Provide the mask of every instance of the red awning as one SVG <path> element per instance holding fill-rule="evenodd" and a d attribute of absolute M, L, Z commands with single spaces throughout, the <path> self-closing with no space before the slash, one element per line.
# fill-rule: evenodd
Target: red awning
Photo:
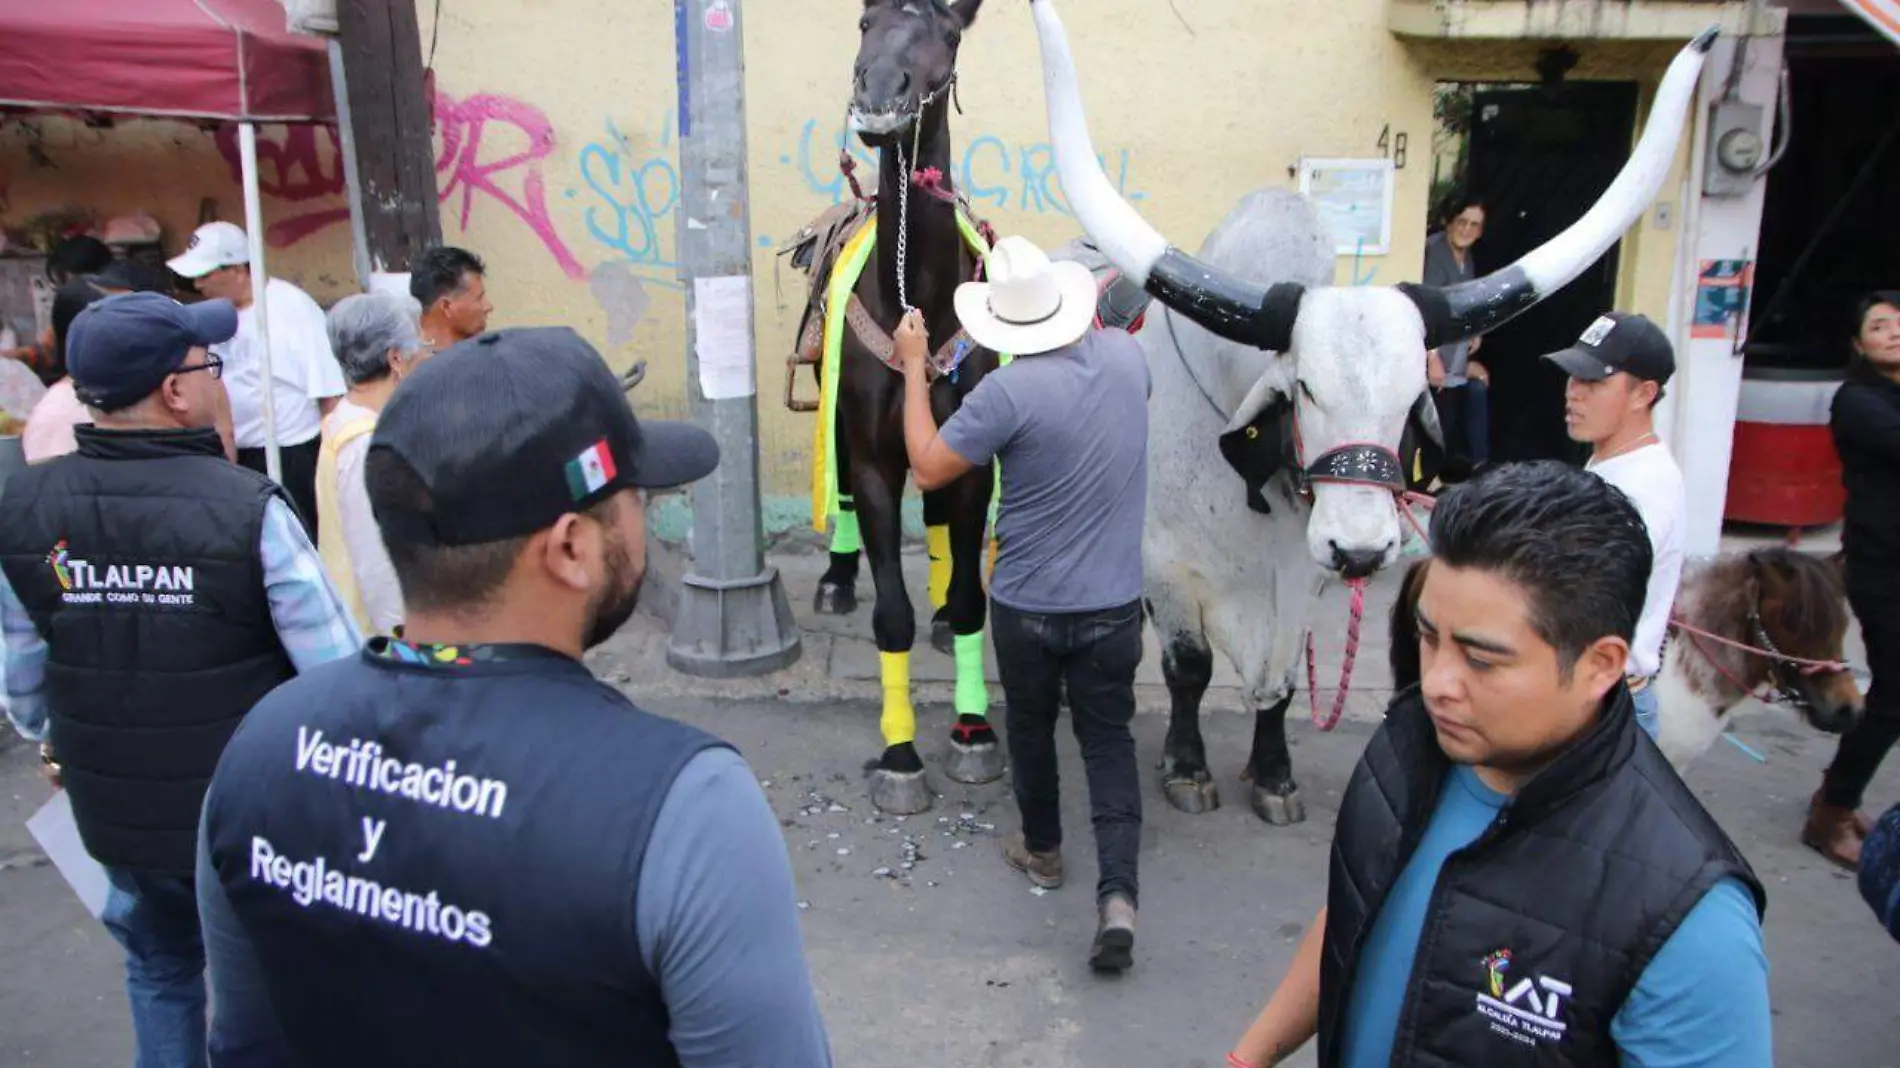
<path fill-rule="evenodd" d="M 334 111 L 325 41 L 288 31 L 285 10 L 277 0 L 0 0 L 0 106 L 41 110 L 110 112 L 185 118 L 287 122 L 332 121 Z"/>
<path fill-rule="evenodd" d="M 1900 0 L 1843 0 L 1844 5 L 1856 12 L 1877 30 L 1896 44 L 1900 46 Z"/>

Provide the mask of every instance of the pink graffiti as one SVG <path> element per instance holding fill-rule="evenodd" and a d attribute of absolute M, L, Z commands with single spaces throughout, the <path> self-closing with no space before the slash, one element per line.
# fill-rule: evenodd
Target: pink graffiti
<path fill-rule="evenodd" d="M 437 90 L 432 99 L 434 123 L 442 138 L 435 162 L 441 203 L 460 193 L 457 222 L 466 233 L 477 196 L 498 202 L 532 230 L 569 277 L 579 280 L 587 273 L 557 232 L 548 209 L 542 162 L 556 150 L 553 128 L 545 113 L 531 105 L 492 94 L 478 94 L 459 100 Z M 332 127 L 283 127 L 281 141 L 258 141 L 260 191 L 278 200 L 294 203 L 340 195 L 346 186 L 336 132 Z M 266 238 L 273 247 L 288 247 L 349 218 L 347 208 L 323 208 L 291 216 L 267 227 Z M 496 129 L 517 131 L 527 147 L 492 159 L 483 159 L 484 148 Z M 216 132 L 217 146 L 229 165 L 235 181 L 241 174 L 236 129 L 226 126 Z M 330 140 L 329 167 L 325 166 L 317 129 Z M 519 195 L 503 184 L 516 170 L 521 173 Z"/>
<path fill-rule="evenodd" d="M 502 204 L 532 229 L 570 278 L 584 279 L 587 272 L 560 238 L 548 212 L 541 164 L 555 149 L 553 127 L 545 113 L 529 104 L 490 94 L 478 94 L 459 101 L 437 89 L 433 100 L 435 120 L 443 141 L 435 162 L 443 203 L 460 191 L 459 225 L 466 231 L 475 196 L 480 193 Z M 525 150 L 485 162 L 480 156 L 490 124 L 515 127 L 528 141 Z M 517 198 L 497 184 L 495 176 L 517 169 L 523 171 L 521 196 Z"/>

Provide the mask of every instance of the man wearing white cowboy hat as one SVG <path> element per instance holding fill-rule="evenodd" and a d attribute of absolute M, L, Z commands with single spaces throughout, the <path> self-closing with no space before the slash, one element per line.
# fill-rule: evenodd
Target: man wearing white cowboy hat
<path fill-rule="evenodd" d="M 940 431 L 932 415 L 925 363 L 929 345 L 920 313 L 910 312 L 896 332 L 896 349 L 905 370 L 904 434 L 916 483 L 927 491 L 1000 458 L 1003 478 L 997 533 L 1000 549 L 989 588 L 997 664 L 1005 695 L 1012 778 L 1024 832 L 1004 841 L 1004 858 L 1039 888 L 1055 888 L 1063 880 L 1055 729 L 1064 685 L 1085 762 L 1100 871 L 1097 893 L 1099 923 L 1089 961 L 1098 971 L 1121 972 L 1132 964 L 1142 803 L 1130 723 L 1134 710 L 1134 676 L 1141 657 L 1142 536 L 1146 497 L 1149 374 L 1141 350 L 1128 332 L 1092 329 L 1098 290 L 1086 266 L 1054 261 L 1026 239 L 1012 236 L 998 243 L 986 258 L 986 281 L 959 286 L 954 303 L 963 328 L 978 344 L 1019 358 L 984 377 Z"/>

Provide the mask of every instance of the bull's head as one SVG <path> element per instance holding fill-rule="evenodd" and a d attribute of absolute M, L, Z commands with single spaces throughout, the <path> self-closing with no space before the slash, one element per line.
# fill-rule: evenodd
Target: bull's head
<path fill-rule="evenodd" d="M 1307 542 L 1317 564 L 1350 577 L 1363 576 L 1396 560 L 1402 538 L 1395 493 L 1404 487 L 1398 449 L 1409 427 L 1437 436 L 1425 380 L 1424 351 L 1495 329 L 1573 280 L 1608 250 L 1646 210 L 1670 168 L 1713 30 L 1695 39 L 1672 63 L 1658 91 L 1647 125 L 1628 163 L 1598 203 L 1577 223 L 1515 263 L 1483 278 L 1444 289 L 1416 286 L 1335 288 L 1282 284 L 1266 288 L 1174 248 L 1121 198 L 1102 169 L 1089 136 L 1067 36 L 1050 0 L 1031 0 L 1045 67 L 1045 88 L 1058 172 L 1071 206 L 1099 249 L 1160 302 L 1222 338 L 1278 354 L 1231 417 L 1221 451 L 1253 486 L 1289 466 L 1314 500 Z"/>

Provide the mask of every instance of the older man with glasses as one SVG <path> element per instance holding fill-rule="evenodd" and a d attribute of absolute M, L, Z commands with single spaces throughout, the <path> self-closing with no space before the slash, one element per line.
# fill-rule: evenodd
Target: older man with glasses
<path fill-rule="evenodd" d="M 378 416 L 400 382 L 431 353 L 421 338 L 418 309 L 414 301 L 385 292 L 346 297 L 330 311 L 327 321 L 328 334 L 347 383 L 347 394 L 323 421 L 316 480 L 320 553 L 341 595 L 366 634 L 393 636 L 404 617 L 401 591 L 370 506 L 364 478 L 364 464 Z"/>
<path fill-rule="evenodd" d="M 10 714 L 21 733 L 42 744 L 48 776 L 67 790 L 81 841 L 112 883 L 101 920 L 124 948 L 138 1063 L 143 1068 L 202 1068 L 206 1063 L 205 954 L 192 883 L 198 824 L 205 792 L 223 750 L 259 698 L 296 674 L 356 651 L 361 641 L 283 489 L 232 461 L 222 360 L 206 350 L 234 336 L 237 311 L 221 299 L 188 307 L 155 292 L 100 299 L 76 314 L 69 329 L 65 352 L 76 395 L 92 419 L 76 429 L 77 451 L 13 473 L 0 519 L 0 628 L 5 634 L 4 678 Z"/>

